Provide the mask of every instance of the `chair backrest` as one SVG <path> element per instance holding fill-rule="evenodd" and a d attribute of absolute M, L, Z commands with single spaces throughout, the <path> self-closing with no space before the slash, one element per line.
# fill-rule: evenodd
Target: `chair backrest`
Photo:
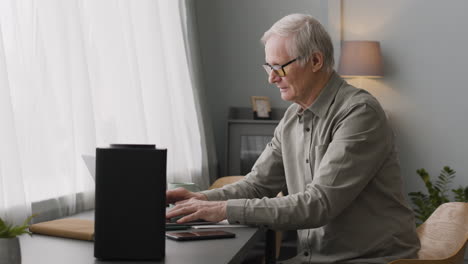
<path fill-rule="evenodd" d="M 227 176 L 219 178 L 209 187 L 209 190 L 223 187 L 225 185 L 233 183 L 238 181 L 244 178 L 244 176 Z"/>
<path fill-rule="evenodd" d="M 437 208 L 429 218 L 421 225 L 416 229 L 421 242 L 421 249 L 418 253 L 418 259 L 437 259 L 456 258 L 458 261 L 451 263 L 463 263 L 464 252 L 468 236 L 468 203 L 456 202 L 452 202 L 443 204 Z"/>

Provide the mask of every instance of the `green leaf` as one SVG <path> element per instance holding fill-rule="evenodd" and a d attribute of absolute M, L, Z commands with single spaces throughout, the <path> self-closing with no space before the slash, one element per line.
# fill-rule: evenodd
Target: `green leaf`
<path fill-rule="evenodd" d="M 452 191 L 454 194 L 454 198 L 456 202 L 468 202 L 468 187 L 464 188 L 461 186 L 460 186 L 456 189 L 452 189 Z"/>
<path fill-rule="evenodd" d="M 447 194 L 448 189 L 449 191 L 449 187 L 448 187 L 451 183 L 455 176 L 455 171 L 450 168 L 451 167 L 445 166 L 441 171 L 439 176 L 435 184 L 439 191 L 443 201 L 448 201 Z"/>
<path fill-rule="evenodd" d="M 4 238 L 8 236 L 9 232 L 9 230 L 3 229 L 5 230 L 0 231 L 0 238 Z"/>
<path fill-rule="evenodd" d="M 0 231 L 4 230 L 6 227 L 6 225 L 4 221 L 0 218 Z"/>
<path fill-rule="evenodd" d="M 30 216 L 26 219 L 25 220 L 23 223 L 23 226 L 28 226 L 30 221 L 33 220 L 31 219 L 37 216 L 37 214 L 34 214 Z"/>
<path fill-rule="evenodd" d="M 26 219 L 23 224 L 24 225 L 13 226 L 12 224 L 8 224 L 5 222 L 0 218 L 0 238 L 12 238 L 23 234 L 27 234 L 31 235 L 31 232 L 27 229 L 29 228 L 29 224 L 28 224 L 31 220 L 32 218 L 36 216 L 36 214 L 34 214 Z"/>
<path fill-rule="evenodd" d="M 450 198 L 448 194 L 450 187 L 449 187 L 456 175 L 456 171 L 452 169 L 448 166 L 444 166 L 439 175 L 434 183 L 431 180 L 429 173 L 423 168 L 416 170 L 416 172 L 424 183 L 426 188 L 427 193 L 419 192 L 410 192 L 409 195 L 413 204 L 413 209 L 416 219 L 419 220 L 419 224 L 427 220 L 427 219 L 441 204 L 450 202 Z M 468 202 L 468 187 L 464 188 L 460 186 L 458 189 L 452 189 L 455 201 Z"/>
<path fill-rule="evenodd" d="M 430 179 L 429 175 L 425 169 L 420 169 L 418 170 L 417 171 L 417 172 L 420 176 L 424 183 L 430 182 Z"/>

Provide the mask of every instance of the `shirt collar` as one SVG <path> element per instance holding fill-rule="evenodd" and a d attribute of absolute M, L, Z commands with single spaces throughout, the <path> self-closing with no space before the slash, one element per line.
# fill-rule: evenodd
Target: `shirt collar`
<path fill-rule="evenodd" d="M 333 101 L 337 92 L 342 85 L 345 81 L 334 71 L 331 75 L 329 80 L 316 99 L 307 109 L 302 110 L 302 109 L 298 104 L 297 114 L 301 116 L 306 110 L 310 111 L 321 118 L 325 116 Z"/>

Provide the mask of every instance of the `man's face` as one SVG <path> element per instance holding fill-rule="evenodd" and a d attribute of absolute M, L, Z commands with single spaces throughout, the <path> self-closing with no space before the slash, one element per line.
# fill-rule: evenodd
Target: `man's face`
<path fill-rule="evenodd" d="M 282 100 L 295 102 L 301 105 L 307 105 L 313 88 L 313 81 L 315 74 L 310 66 L 310 60 L 304 67 L 299 65 L 298 61 L 293 62 L 285 67 L 286 76 L 282 77 L 278 76 L 274 71 L 271 72 L 268 79 L 270 83 L 274 83 L 280 90 Z M 268 64 L 273 65 L 282 65 L 294 59 L 289 56 L 286 49 L 287 42 L 286 38 L 273 35 L 268 40 L 265 45 L 265 59 Z"/>

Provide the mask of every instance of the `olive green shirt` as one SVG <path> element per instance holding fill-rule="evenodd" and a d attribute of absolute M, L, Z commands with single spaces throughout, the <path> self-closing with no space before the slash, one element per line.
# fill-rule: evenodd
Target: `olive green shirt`
<path fill-rule="evenodd" d="M 243 180 L 219 189 L 203 192 L 211 200 L 227 200 L 227 219 L 231 223 L 262 225 L 272 229 L 287 230 L 298 230 L 298 254 L 291 263 L 386 263 L 397 258 L 415 258 L 419 249 L 419 242 L 415 229 L 414 216 L 403 195 L 402 184 L 393 133 L 385 114 L 377 100 L 365 91 L 351 86 L 334 72 L 329 81 L 313 104 L 304 110 L 297 104 L 290 105 L 275 131 L 272 141 L 268 144 L 248 175 Z M 282 197 L 275 197 L 285 187 L 290 195 Z"/>

